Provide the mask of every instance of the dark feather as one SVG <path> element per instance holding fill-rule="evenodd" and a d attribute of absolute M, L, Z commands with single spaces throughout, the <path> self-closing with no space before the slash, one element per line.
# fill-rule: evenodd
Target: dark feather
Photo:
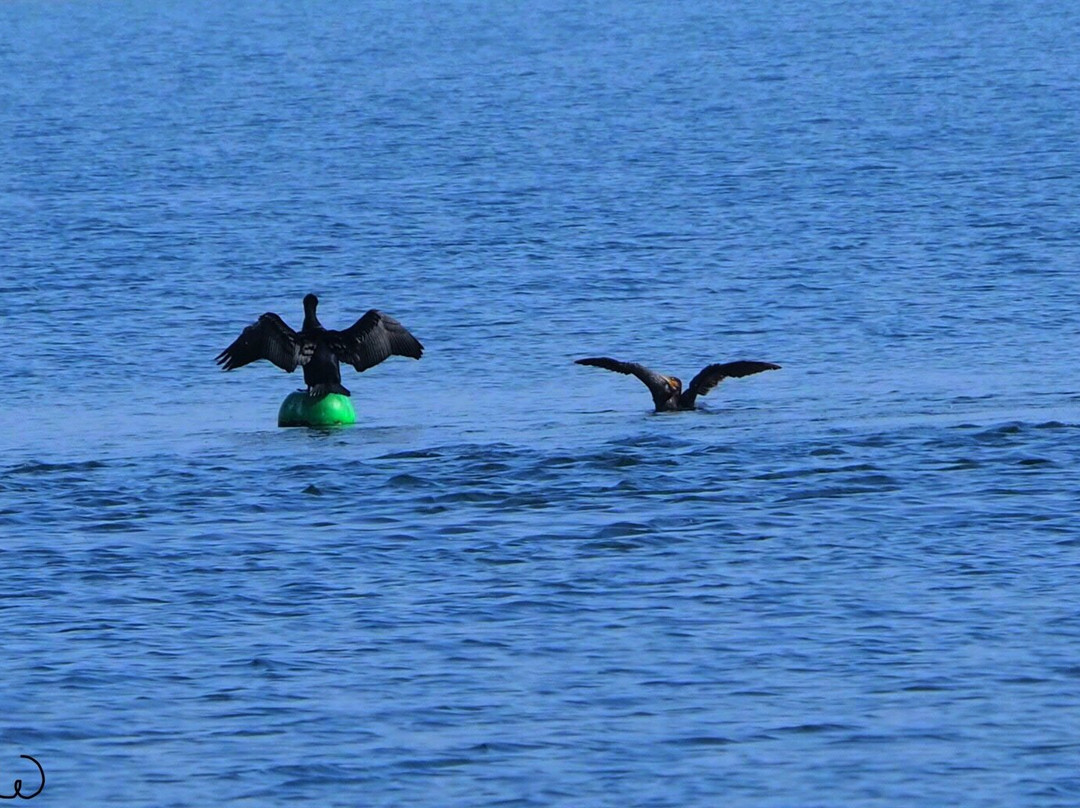
<path fill-rule="evenodd" d="M 313 293 L 303 297 L 304 321 L 300 332 L 295 332 L 275 313 L 266 313 L 255 323 L 245 328 L 240 337 L 215 358 L 224 370 L 231 370 L 263 358 L 291 373 L 298 366 L 303 366 L 308 395 L 321 397 L 331 393 L 348 396 L 350 391 L 341 384 L 340 361 L 350 364 L 361 372 L 396 354 L 420 359 L 424 348 L 397 320 L 374 309 L 369 311 L 349 328 L 342 331 L 326 330 L 317 318 L 318 299 Z"/>
<path fill-rule="evenodd" d="M 687 393 L 691 396 L 705 395 L 717 386 L 724 378 L 731 377 L 736 378 L 751 375 L 768 370 L 780 369 L 780 366 L 772 363 L 758 361 L 741 360 L 732 362 L 712 364 L 706 367 L 693 378 L 687 388 Z"/>
<path fill-rule="evenodd" d="M 300 336 L 276 314 L 269 312 L 264 314 L 254 323 L 246 327 L 238 338 L 218 355 L 215 360 L 224 370 L 231 370 L 261 359 L 268 360 L 278 367 L 291 373 L 310 357 L 310 350 L 305 351 Z"/>
<path fill-rule="evenodd" d="M 599 367 L 611 371 L 634 376 L 643 382 L 649 389 L 657 405 L 671 396 L 673 392 L 666 377 L 638 363 L 624 362 L 606 357 L 594 357 L 575 360 L 576 364 Z"/>
<path fill-rule="evenodd" d="M 373 308 L 346 330 L 325 332 L 327 343 L 340 360 L 352 365 L 357 371 L 362 372 L 380 363 L 391 356 L 396 355 L 419 359 L 424 351 L 421 343 L 396 319 Z"/>

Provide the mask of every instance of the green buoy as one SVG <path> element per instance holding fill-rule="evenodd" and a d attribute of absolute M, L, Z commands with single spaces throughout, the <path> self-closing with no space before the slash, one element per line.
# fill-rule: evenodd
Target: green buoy
<path fill-rule="evenodd" d="M 309 396 L 304 392 L 294 392 L 283 401 L 278 414 L 278 427 L 294 427 L 298 426 L 321 427 L 354 424 L 356 420 L 355 411 L 349 397 L 333 393 L 320 397 Z"/>

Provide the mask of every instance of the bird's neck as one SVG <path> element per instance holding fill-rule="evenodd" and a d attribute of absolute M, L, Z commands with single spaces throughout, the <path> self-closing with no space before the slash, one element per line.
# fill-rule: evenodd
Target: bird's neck
<path fill-rule="evenodd" d="M 317 317 L 315 308 L 306 306 L 305 311 L 302 329 L 306 331 L 315 330 L 321 330 L 322 326 Z"/>

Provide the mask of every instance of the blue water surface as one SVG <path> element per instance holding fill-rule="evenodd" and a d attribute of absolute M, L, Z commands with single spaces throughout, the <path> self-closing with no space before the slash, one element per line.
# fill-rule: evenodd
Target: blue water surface
<path fill-rule="evenodd" d="M 42 762 L 48 806 L 848 806 L 1074 806 L 1080 803 L 1080 392 L 1079 388 L 1080 8 L 1063 0 L 887 3 L 586 0 L 395 2 L 9 0 L 0 5 L 0 288 L 0 795 L 38 782 L 23 753 Z M 360 422 L 339 431 L 276 428 L 277 405 L 303 382 L 263 362 L 223 375 L 212 358 L 265 310 L 298 327 L 304 293 L 319 293 L 324 323 L 343 328 L 373 306 L 398 317 L 427 347 L 421 362 L 395 358 L 361 375 L 346 370 Z M 743 358 L 777 362 L 783 370 L 725 382 L 693 413 L 654 415 L 640 382 L 572 362 L 596 354 L 637 361 L 687 380 L 707 363 Z"/>

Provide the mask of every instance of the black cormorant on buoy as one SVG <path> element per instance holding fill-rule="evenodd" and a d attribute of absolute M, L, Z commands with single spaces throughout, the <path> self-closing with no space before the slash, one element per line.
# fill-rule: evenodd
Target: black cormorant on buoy
<path fill-rule="evenodd" d="M 640 364 L 620 361 L 605 357 L 576 359 L 576 364 L 599 367 L 616 372 L 635 376 L 647 386 L 652 396 L 656 412 L 692 410 L 696 408 L 696 398 L 707 394 L 726 377 L 742 377 L 768 370 L 780 369 L 779 365 L 767 362 L 743 360 L 726 363 L 712 364 L 706 367 L 693 378 L 684 392 L 680 378 L 658 374 Z"/>
<path fill-rule="evenodd" d="M 323 328 L 316 315 L 317 297 L 309 293 L 303 300 L 304 318 L 301 331 L 294 331 L 274 312 L 263 313 L 256 322 L 246 327 L 238 338 L 218 355 L 215 360 L 226 372 L 264 358 L 289 373 L 302 365 L 308 396 L 321 397 L 331 394 L 350 396 L 350 391 L 341 384 L 339 362 L 350 364 L 360 373 L 395 355 L 420 359 L 424 347 L 399 321 L 375 309 L 370 310 L 346 330 L 339 331 Z"/>

